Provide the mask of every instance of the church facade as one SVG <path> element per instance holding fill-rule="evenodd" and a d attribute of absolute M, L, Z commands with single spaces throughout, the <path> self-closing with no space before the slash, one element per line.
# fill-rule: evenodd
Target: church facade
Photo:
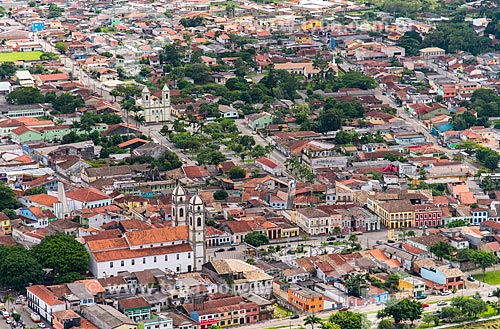
<path fill-rule="evenodd" d="M 188 199 L 187 193 L 180 185 L 174 189 L 172 196 L 172 227 L 154 228 L 145 230 L 126 232 L 119 238 L 87 241 L 85 245 L 90 254 L 89 268 L 96 278 L 115 276 L 124 271 L 133 272 L 151 269 L 160 269 L 167 272 L 182 273 L 201 271 L 202 267 L 206 260 L 205 239 L 205 219 L 206 215 L 204 203 L 199 196 L 195 195 Z"/>
<path fill-rule="evenodd" d="M 142 112 L 145 119 L 145 123 L 157 123 L 169 121 L 171 116 L 170 91 L 166 83 L 162 90 L 161 98 L 155 97 L 146 86 L 142 89 L 141 102 Z"/>

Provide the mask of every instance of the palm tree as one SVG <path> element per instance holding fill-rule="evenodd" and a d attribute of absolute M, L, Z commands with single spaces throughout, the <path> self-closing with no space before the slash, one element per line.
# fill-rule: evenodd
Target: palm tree
<path fill-rule="evenodd" d="M 12 310 L 12 306 L 15 300 L 13 295 L 11 293 L 7 293 L 9 294 L 4 295 L 4 301 L 8 310 L 10 311 Z M 10 305 L 10 309 L 9 307 Z"/>
<path fill-rule="evenodd" d="M 322 320 L 317 316 L 313 314 L 309 315 L 304 319 L 304 323 L 307 327 L 307 325 L 311 325 L 311 329 L 314 329 L 315 324 L 318 324 L 322 322 Z"/>
<path fill-rule="evenodd" d="M 136 123 L 136 127 L 139 128 L 146 120 L 144 115 L 140 113 L 135 113 L 133 117 Z"/>

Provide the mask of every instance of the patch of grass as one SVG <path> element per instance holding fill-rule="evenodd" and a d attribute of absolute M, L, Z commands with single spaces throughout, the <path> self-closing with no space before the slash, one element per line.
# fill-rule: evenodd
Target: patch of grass
<path fill-rule="evenodd" d="M 0 53 L 0 62 L 12 62 L 22 60 L 39 60 L 42 53 L 41 51 L 34 51 L 32 52 L 16 52 Z"/>
<path fill-rule="evenodd" d="M 496 271 L 485 272 L 484 282 L 488 284 L 495 285 L 496 285 L 500 284 L 500 270 L 496 270 Z M 483 277 L 482 274 L 480 274 L 476 276 L 476 279 L 483 281 Z"/>
<path fill-rule="evenodd" d="M 274 317 L 277 318 L 283 318 L 288 316 L 292 313 L 291 312 L 283 308 L 277 304 L 274 304 Z"/>
<path fill-rule="evenodd" d="M 484 312 L 478 315 L 481 317 L 486 318 L 491 317 L 497 315 L 497 313 L 495 309 L 490 305 L 488 305 L 488 307 L 487 311 Z"/>

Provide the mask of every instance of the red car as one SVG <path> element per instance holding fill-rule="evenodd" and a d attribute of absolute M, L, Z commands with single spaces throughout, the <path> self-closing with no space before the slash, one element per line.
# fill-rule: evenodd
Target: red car
<path fill-rule="evenodd" d="M 425 308 L 430 306 L 428 305 L 430 304 L 427 304 L 423 303 L 422 306 L 423 307 Z"/>
<path fill-rule="evenodd" d="M 350 309 L 347 307 L 343 307 L 338 310 L 340 311 L 346 311 Z"/>

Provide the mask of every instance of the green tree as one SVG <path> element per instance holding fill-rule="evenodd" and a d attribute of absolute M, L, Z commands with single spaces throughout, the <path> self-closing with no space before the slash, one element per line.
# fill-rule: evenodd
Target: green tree
<path fill-rule="evenodd" d="M 17 69 L 16 65 L 12 62 L 5 62 L 0 65 L 0 77 L 3 79 L 8 78 L 12 76 L 16 73 Z"/>
<path fill-rule="evenodd" d="M 20 203 L 19 203 L 13 190 L 2 182 L 0 182 L 0 195 L 2 196 L 0 199 L 0 212 L 5 210 L 6 209 L 16 209 L 20 207 Z"/>
<path fill-rule="evenodd" d="M 48 19 L 60 17 L 62 15 L 63 9 L 57 6 L 56 4 L 52 3 L 49 5 L 48 14 Z"/>
<path fill-rule="evenodd" d="M 10 287 L 16 290 L 20 291 L 30 284 L 37 284 L 41 283 L 44 276 L 44 272 L 41 266 L 28 250 L 27 250 L 22 247 L 10 247 L 4 246 L 0 248 L 0 284 L 7 287 Z"/>
<path fill-rule="evenodd" d="M 235 166 L 231 168 L 229 172 L 229 177 L 233 179 L 236 179 L 245 178 L 247 173 L 245 169 L 239 166 Z"/>
<path fill-rule="evenodd" d="M 392 320 L 388 319 L 384 319 L 380 321 L 377 327 L 377 329 L 394 329 L 396 328 L 394 322 Z"/>
<path fill-rule="evenodd" d="M 364 275 L 358 274 L 350 274 L 346 280 L 344 285 L 348 295 L 358 297 L 362 296 L 361 295 L 362 289 L 366 287 L 366 279 Z"/>
<path fill-rule="evenodd" d="M 317 122 L 317 126 L 316 131 L 322 133 L 339 130 L 343 126 L 344 115 L 341 109 L 332 108 L 330 109 L 324 109 L 320 111 Z"/>
<path fill-rule="evenodd" d="M 56 41 L 55 47 L 61 54 L 65 54 L 67 49 L 67 46 L 65 42 L 61 41 L 57 42 Z"/>
<path fill-rule="evenodd" d="M 446 226 L 449 228 L 453 228 L 457 227 L 468 226 L 468 224 L 465 220 L 459 219 L 461 220 L 458 220 L 451 222 Z"/>
<path fill-rule="evenodd" d="M 249 244 L 255 247 L 257 247 L 268 244 L 269 240 L 268 236 L 260 232 L 255 231 L 250 233 L 245 236 L 244 241 Z"/>
<path fill-rule="evenodd" d="M 6 96 L 6 100 L 12 104 L 19 105 L 35 104 L 44 102 L 44 97 L 40 90 L 36 88 L 32 87 L 20 87 L 15 89 L 10 93 Z"/>
<path fill-rule="evenodd" d="M 46 194 L 47 194 L 47 191 L 45 187 L 41 185 L 40 186 L 36 186 L 26 191 L 26 195 Z"/>
<path fill-rule="evenodd" d="M 483 282 L 485 281 L 484 280 L 486 268 L 490 267 L 497 263 L 497 258 L 493 252 L 488 252 L 477 250 L 472 252 L 471 257 L 471 261 L 480 267 L 481 267 L 483 276 Z"/>
<path fill-rule="evenodd" d="M 57 284 L 70 283 L 74 282 L 78 280 L 82 280 L 86 279 L 86 277 L 80 273 L 76 272 L 69 272 L 62 275 L 60 275 L 55 279 L 54 283 Z"/>
<path fill-rule="evenodd" d="M 337 325 L 343 329 L 369 329 L 371 326 L 370 322 L 364 314 L 347 311 L 340 312 L 336 312 L 329 316 L 327 323 L 333 323 Z"/>
<path fill-rule="evenodd" d="M 304 320 L 304 325 L 310 325 L 311 327 L 311 329 L 314 329 L 316 324 L 319 324 L 323 321 L 318 316 L 314 314 L 309 314 Z"/>
<path fill-rule="evenodd" d="M 462 316 L 461 310 L 459 308 L 455 307 L 447 306 L 448 307 L 443 307 L 441 310 L 441 318 L 446 321 L 450 322 L 454 322 L 454 321 Z"/>
<path fill-rule="evenodd" d="M 228 197 L 228 193 L 226 191 L 222 190 L 218 190 L 213 193 L 214 200 L 226 200 Z"/>
<path fill-rule="evenodd" d="M 489 169 L 492 170 L 494 170 L 498 168 L 498 165 L 500 158 L 498 154 L 491 154 L 489 155 L 488 155 L 484 162 L 484 166 Z"/>
<path fill-rule="evenodd" d="M 440 241 L 435 244 L 431 246 L 430 250 L 434 255 L 440 259 L 442 259 L 445 257 L 449 257 L 456 249 L 449 244 L 443 241 Z"/>
<path fill-rule="evenodd" d="M 72 272 L 85 273 L 88 269 L 89 255 L 84 246 L 72 237 L 64 234 L 58 234 L 45 237 L 40 244 L 39 244 L 32 249 L 34 257 L 40 262 L 44 268 L 50 268 L 55 278 L 62 277 Z"/>
<path fill-rule="evenodd" d="M 402 321 L 409 321 L 413 324 L 414 321 L 420 319 L 423 312 L 423 308 L 422 303 L 411 299 L 405 298 L 392 305 L 386 307 L 382 310 L 377 313 L 378 318 L 392 317 L 397 327 Z"/>

